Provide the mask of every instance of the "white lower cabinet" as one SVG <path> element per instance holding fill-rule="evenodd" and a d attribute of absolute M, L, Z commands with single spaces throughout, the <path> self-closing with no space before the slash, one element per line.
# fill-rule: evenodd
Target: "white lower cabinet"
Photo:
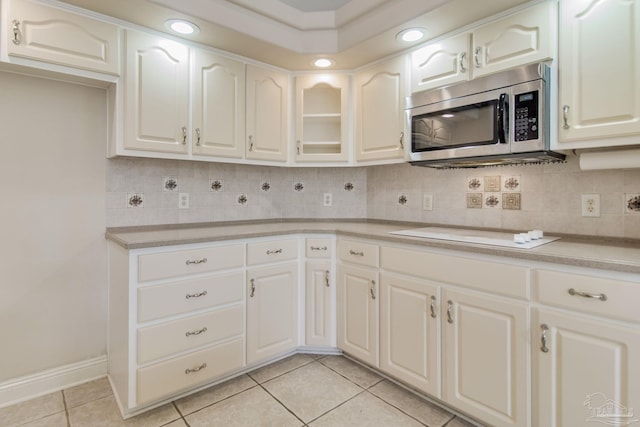
<path fill-rule="evenodd" d="M 278 265 L 252 268 L 247 271 L 249 285 L 247 293 L 247 363 L 251 364 L 288 351 L 297 347 L 298 325 L 297 319 L 298 307 L 298 262 L 293 262 Z"/>
<path fill-rule="evenodd" d="M 528 304 L 464 290 L 455 290 L 444 287 L 442 301 L 443 323 L 443 346 L 444 372 L 443 401 L 493 426 L 529 426 L 529 367 Z"/>
<path fill-rule="evenodd" d="M 410 385 L 435 397 L 441 398 L 441 362 L 440 329 L 441 317 L 439 313 L 440 286 L 415 278 L 406 277 L 383 271 L 380 275 L 380 369 Z"/>
<path fill-rule="evenodd" d="M 350 355 L 372 366 L 378 366 L 378 275 L 377 269 L 341 264 L 338 269 L 338 347 Z"/>
<path fill-rule="evenodd" d="M 533 425 L 553 427 L 568 427 L 602 425 L 625 426 L 638 422 L 639 417 L 633 414 L 640 406 L 640 332 L 637 328 L 611 323 L 602 319 L 590 318 L 572 313 L 543 308 L 534 311 L 532 334 L 535 367 L 534 376 L 536 383 L 534 398 L 536 408 Z"/>
<path fill-rule="evenodd" d="M 334 286 L 331 273 L 331 262 L 327 260 L 306 261 L 305 269 L 306 273 L 305 290 L 305 342 L 307 346 L 324 346 L 328 347 L 332 345 L 334 335 L 332 329 L 334 323 L 331 318 L 335 312 L 333 308 L 333 298 L 332 287 Z"/>

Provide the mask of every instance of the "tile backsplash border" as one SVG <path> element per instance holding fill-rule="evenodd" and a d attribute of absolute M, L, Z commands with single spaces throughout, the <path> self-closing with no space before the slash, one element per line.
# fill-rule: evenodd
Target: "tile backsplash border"
<path fill-rule="evenodd" d="M 566 163 L 541 165 L 503 166 L 494 168 L 439 170 L 401 164 L 360 167 L 296 168 L 136 158 L 109 159 L 107 166 L 107 227 L 294 218 L 329 218 L 389 220 L 516 230 L 541 229 L 546 232 L 611 237 L 640 238 L 640 214 L 627 208 L 630 199 L 640 194 L 640 169 L 581 171 L 576 156 L 569 156 Z M 581 193 L 601 194 L 601 217 L 582 217 L 581 212 Z M 178 209 L 178 193 L 189 193 L 190 207 L 186 209 Z M 128 207 L 131 194 L 142 194 L 142 206 Z M 324 206 L 324 193 L 332 193 L 332 206 Z M 423 207 L 423 195 L 429 195 L 431 203 L 428 210 Z M 475 195 L 478 204 L 468 208 L 469 194 Z"/>

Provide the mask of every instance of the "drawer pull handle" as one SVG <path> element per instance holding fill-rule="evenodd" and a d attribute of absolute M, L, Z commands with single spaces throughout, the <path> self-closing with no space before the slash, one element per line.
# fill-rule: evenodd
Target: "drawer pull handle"
<path fill-rule="evenodd" d="M 203 259 L 195 260 L 188 260 L 186 261 L 186 265 L 198 264 L 202 264 L 207 262 L 207 258 L 201 258 Z"/>
<path fill-rule="evenodd" d="M 256 288 L 255 283 L 255 279 L 251 278 L 253 279 L 250 279 L 250 297 L 252 298 L 254 297 Z"/>
<path fill-rule="evenodd" d="M 325 283 L 326 287 L 330 287 L 330 272 L 331 271 L 327 270 L 325 272 Z"/>
<path fill-rule="evenodd" d="M 364 256 L 364 252 L 363 251 L 359 251 L 349 250 L 349 254 L 355 256 Z"/>
<path fill-rule="evenodd" d="M 207 327 L 203 327 L 203 328 L 198 330 L 192 331 L 187 331 L 185 334 L 186 337 L 199 335 L 207 331 Z"/>
<path fill-rule="evenodd" d="M 185 298 L 188 299 L 193 298 L 197 298 L 202 297 L 207 295 L 207 291 L 202 291 L 197 293 L 191 294 L 187 294 Z"/>
<path fill-rule="evenodd" d="M 376 283 L 375 280 L 372 280 L 371 283 L 372 284 L 370 290 L 371 297 L 374 301 L 376 299 L 375 288 Z"/>
<path fill-rule="evenodd" d="M 13 44 L 18 45 L 21 43 L 21 38 L 20 31 L 19 27 L 20 23 L 17 19 L 12 21 L 13 27 L 13 38 L 12 40 Z"/>
<path fill-rule="evenodd" d="M 453 309 L 453 302 L 450 300 L 448 300 L 447 305 L 447 319 L 448 323 L 453 324 L 454 322 L 452 311 Z"/>
<path fill-rule="evenodd" d="M 200 371 L 206 368 L 208 364 L 204 363 L 199 366 L 195 368 L 189 368 L 185 369 L 185 374 L 195 373 Z"/>
<path fill-rule="evenodd" d="M 597 294 L 593 294 L 585 292 L 580 291 L 576 291 L 573 287 L 568 290 L 569 295 L 574 296 L 579 296 L 587 298 L 597 299 L 603 302 L 607 300 L 607 296 L 603 293 Z"/>
<path fill-rule="evenodd" d="M 546 334 L 548 330 L 548 326 L 545 324 L 541 324 L 540 329 L 541 327 L 541 345 L 540 350 L 545 353 L 549 352 L 549 348 L 547 346 L 547 336 Z"/>
<path fill-rule="evenodd" d="M 435 309 L 436 299 L 436 297 L 435 296 L 431 296 L 430 311 L 430 313 L 431 317 L 435 319 L 437 317 Z"/>
<path fill-rule="evenodd" d="M 281 248 L 274 250 L 267 250 L 266 253 L 267 255 L 278 254 L 282 253 L 283 251 L 283 249 Z"/>
<path fill-rule="evenodd" d="M 328 247 L 326 246 L 320 247 L 316 246 L 312 246 L 309 248 L 313 251 L 327 251 L 328 249 Z"/>

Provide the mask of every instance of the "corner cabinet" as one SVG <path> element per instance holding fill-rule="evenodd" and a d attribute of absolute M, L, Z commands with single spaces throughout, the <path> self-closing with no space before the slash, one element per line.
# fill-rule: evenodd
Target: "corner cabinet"
<path fill-rule="evenodd" d="M 424 46 L 411 53 L 412 68 L 411 89 L 412 93 L 447 85 L 494 73 L 521 65 L 548 60 L 553 57 L 555 38 L 555 6 L 552 1 L 547 1 L 476 28 L 469 32 L 462 33 Z"/>
<path fill-rule="evenodd" d="M 12 0 L 8 2 L 8 18 L 3 26 L 5 32 L 1 38 L 5 41 L 9 57 L 18 57 L 85 70 L 114 75 L 120 75 L 120 28 L 116 25 L 29 0 Z"/>
<path fill-rule="evenodd" d="M 288 158 L 289 136 L 289 78 L 287 74 L 247 64 L 246 71 L 246 159 L 286 162 Z"/>
<path fill-rule="evenodd" d="M 295 158 L 296 162 L 345 162 L 349 160 L 349 76 L 345 74 L 315 74 L 296 77 L 296 125 Z"/>
<path fill-rule="evenodd" d="M 356 73 L 354 80 L 355 94 L 355 162 L 362 162 L 382 160 L 395 160 L 402 161 L 404 155 L 405 131 L 405 110 L 406 58 L 402 56 Z"/>
<path fill-rule="evenodd" d="M 624 141 L 601 139 L 636 136 L 640 133 L 640 46 L 640 0 L 591 0 L 587 1 L 560 1 L 559 50 L 559 142 L 557 149 L 588 148 L 632 144 L 637 144 L 637 138 L 628 138 Z"/>

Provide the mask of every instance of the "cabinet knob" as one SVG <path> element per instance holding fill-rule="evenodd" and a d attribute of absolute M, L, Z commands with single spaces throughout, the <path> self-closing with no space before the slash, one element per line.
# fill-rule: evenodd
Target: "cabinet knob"
<path fill-rule="evenodd" d="M 465 73 L 467 71 L 465 66 L 466 52 L 461 52 L 459 55 L 459 70 L 461 73 Z"/>
<path fill-rule="evenodd" d="M 196 140 L 196 145 L 199 146 L 200 146 L 201 137 L 201 133 L 200 128 L 196 128 L 195 131 L 197 139 Z"/>
<path fill-rule="evenodd" d="M 249 148 L 247 149 L 251 152 L 253 151 L 254 147 L 253 136 L 251 135 L 249 135 L 248 139 L 249 143 Z"/>
<path fill-rule="evenodd" d="M 195 373 L 206 368 L 208 364 L 204 363 L 199 366 L 195 368 L 189 368 L 185 369 L 185 374 Z"/>
<path fill-rule="evenodd" d="M 404 131 L 400 132 L 400 138 L 399 140 L 400 148 L 404 148 L 404 132 L 402 132 Z"/>
<path fill-rule="evenodd" d="M 372 280 L 371 282 L 371 286 L 370 291 L 371 297 L 374 301 L 376 298 L 375 287 L 376 283 L 375 280 Z"/>
<path fill-rule="evenodd" d="M 325 272 L 325 283 L 326 287 L 330 287 L 330 272 L 331 271 L 327 270 Z"/>
<path fill-rule="evenodd" d="M 183 139 L 182 144 L 186 144 L 187 134 L 187 129 L 184 125 L 182 128 L 182 133 Z"/>
<path fill-rule="evenodd" d="M 13 38 L 12 40 L 13 44 L 18 45 L 21 43 L 21 36 L 19 27 L 20 23 L 17 19 L 12 21 L 13 26 L 12 28 L 13 34 Z"/>
<path fill-rule="evenodd" d="M 480 56 L 482 52 L 482 47 L 478 46 L 480 47 L 476 47 L 474 51 L 474 58 L 475 66 L 476 68 L 480 68 L 482 65 L 480 60 Z"/>
<path fill-rule="evenodd" d="M 447 303 L 447 319 L 448 323 L 453 324 L 454 322 L 452 310 L 453 310 L 453 302 L 450 300 L 448 300 Z"/>
<path fill-rule="evenodd" d="M 252 298 L 254 297 L 256 288 L 255 283 L 255 279 L 251 278 L 253 279 L 250 279 L 250 297 Z"/>
<path fill-rule="evenodd" d="M 185 298 L 187 299 L 204 297 L 205 296 L 207 295 L 207 290 L 191 294 L 186 294 Z"/>
<path fill-rule="evenodd" d="M 588 298 L 597 299 L 604 302 L 607 301 L 607 297 L 605 293 L 596 294 L 579 291 L 578 291 L 573 288 L 568 289 L 568 294 L 572 296 L 578 296 Z"/>
<path fill-rule="evenodd" d="M 431 296 L 430 311 L 430 313 L 431 317 L 435 319 L 437 316 L 435 306 L 436 302 L 436 298 L 435 296 Z"/>
<path fill-rule="evenodd" d="M 301 141 L 299 140 L 297 140 L 296 145 L 296 149 L 297 155 L 300 155 L 301 153 Z"/>

